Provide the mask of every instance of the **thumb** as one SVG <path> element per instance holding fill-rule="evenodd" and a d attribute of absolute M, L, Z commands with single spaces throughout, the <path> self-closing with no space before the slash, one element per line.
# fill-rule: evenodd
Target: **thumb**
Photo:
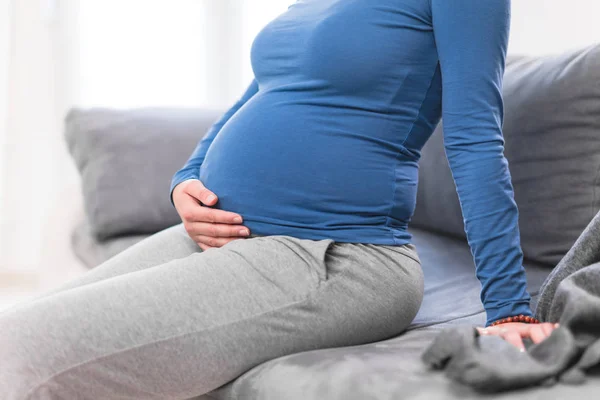
<path fill-rule="evenodd" d="M 186 190 L 189 195 L 195 198 L 204 204 L 210 206 L 215 205 L 218 199 L 216 195 L 204 186 L 200 180 L 193 180 L 186 188 Z"/>

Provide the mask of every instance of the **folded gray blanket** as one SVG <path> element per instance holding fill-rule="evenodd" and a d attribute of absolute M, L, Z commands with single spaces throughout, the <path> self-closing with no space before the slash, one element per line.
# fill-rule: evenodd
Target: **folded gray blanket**
<path fill-rule="evenodd" d="M 554 330 L 550 337 L 538 344 L 528 346 L 527 352 L 522 352 L 499 337 L 491 336 L 480 336 L 475 328 L 470 326 L 447 329 L 441 332 L 422 355 L 422 361 L 432 369 L 444 369 L 448 377 L 482 392 L 495 392 L 542 384 L 551 384 L 557 381 L 574 384 L 583 382 L 587 374 L 600 372 L 600 212 L 593 219 L 570 250 L 546 279 L 541 289 L 535 316 L 542 322 L 560 322 L 560 327 Z"/>

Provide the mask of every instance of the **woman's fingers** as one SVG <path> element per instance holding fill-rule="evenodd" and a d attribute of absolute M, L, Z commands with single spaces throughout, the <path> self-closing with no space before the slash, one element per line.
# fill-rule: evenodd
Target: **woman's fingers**
<path fill-rule="evenodd" d="M 508 323 L 495 326 L 490 326 L 485 329 L 485 333 L 491 335 L 496 335 L 500 336 L 509 329 L 516 331 L 520 334 L 525 333 L 528 329 L 528 325 L 519 323 Z"/>
<path fill-rule="evenodd" d="M 500 336 L 509 343 L 515 346 L 521 350 L 521 351 L 525 351 L 525 346 L 523 342 L 521 334 L 518 331 L 506 328 L 504 329 L 500 329 Z"/>
<path fill-rule="evenodd" d="M 208 249 L 213 248 L 210 246 L 208 246 L 200 242 L 197 242 L 197 243 L 202 250 L 205 251 Z"/>
<path fill-rule="evenodd" d="M 195 222 L 190 223 L 183 223 L 189 235 L 195 236 L 199 235 L 213 237 L 245 237 L 249 236 L 250 232 L 248 228 L 242 225 L 219 224 L 215 223 Z"/>
<path fill-rule="evenodd" d="M 557 326 L 556 325 L 558 324 L 546 323 L 542 323 L 541 325 L 546 337 L 550 336 L 552 332 Z"/>
<path fill-rule="evenodd" d="M 529 332 L 529 336 L 533 342 L 537 344 L 544 340 L 546 336 L 543 330 L 540 325 L 536 324 L 531 327 Z"/>
<path fill-rule="evenodd" d="M 222 238 L 206 236 L 201 235 L 193 236 L 193 240 L 197 242 L 198 244 L 202 244 L 207 246 L 210 247 L 221 247 L 226 244 L 234 240 L 239 240 L 239 238 Z"/>
<path fill-rule="evenodd" d="M 204 251 L 216 247 L 220 247 L 234 240 L 250 236 L 250 230 L 242 225 L 243 221 L 242 216 L 236 213 L 204 206 L 198 202 L 211 206 L 216 204 L 218 200 L 215 194 L 210 191 L 198 179 L 191 179 L 181 183 L 174 188 L 172 198 L 178 213 L 188 234 L 199 246 Z"/>
<path fill-rule="evenodd" d="M 190 222 L 207 222 L 211 223 L 234 224 L 240 224 L 243 222 L 242 217 L 238 214 L 231 212 L 218 209 L 213 209 L 208 207 L 201 206 L 188 210 L 189 214 L 183 216 L 184 220 Z"/>
<path fill-rule="evenodd" d="M 194 179 L 193 180 L 185 181 L 185 190 L 188 194 L 201 202 L 206 205 L 212 206 L 216 203 L 218 199 L 216 195 L 211 191 L 205 187 L 203 183 L 200 180 Z"/>
<path fill-rule="evenodd" d="M 183 222 L 191 223 L 197 222 L 223 223 L 228 224 L 240 224 L 244 221 L 240 214 L 223 210 L 202 206 L 189 197 L 180 201 L 178 211 Z"/>
<path fill-rule="evenodd" d="M 540 343 L 548 337 L 552 332 L 554 328 L 553 324 L 547 323 L 539 324 L 532 325 L 531 330 L 530 328 L 529 336 L 534 343 Z"/>
<path fill-rule="evenodd" d="M 497 326 L 484 328 L 477 328 L 480 335 L 497 335 L 524 351 L 525 347 L 522 338 L 529 338 L 536 344 L 541 342 L 549 337 L 554 329 L 558 328 L 558 324 L 548 323 L 536 324 L 514 323 L 508 323 Z"/>

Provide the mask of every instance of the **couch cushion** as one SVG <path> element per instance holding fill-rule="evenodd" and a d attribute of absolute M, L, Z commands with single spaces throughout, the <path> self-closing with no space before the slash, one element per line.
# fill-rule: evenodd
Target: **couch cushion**
<path fill-rule="evenodd" d="M 136 110 L 80 109 L 71 110 L 67 116 L 65 134 L 69 149 L 81 175 L 85 211 L 91 231 L 96 238 L 101 240 L 122 235 L 154 233 L 181 221 L 170 202 L 169 189 L 172 176 L 185 162 L 200 139 L 219 116 L 221 112 L 190 109 L 149 109 Z"/>
<path fill-rule="evenodd" d="M 412 228 L 413 240 L 422 263 L 425 280 L 425 294 L 422 306 L 410 329 L 442 323 L 447 321 L 474 315 L 480 315 L 481 319 L 476 322 L 485 325 L 485 313 L 480 298 L 481 286 L 476 277 L 474 262 L 468 245 L 464 239 L 459 239 L 438 234 L 429 231 L 416 228 Z M 533 296 L 537 294 L 543 282 L 551 270 L 545 265 L 526 260 L 524 265 L 526 270 L 528 291 Z"/>
<path fill-rule="evenodd" d="M 441 372 L 427 370 L 419 357 L 442 329 L 453 324 L 444 325 L 411 331 L 400 337 L 380 342 L 358 346 L 309 351 L 290 355 L 266 362 L 250 370 L 234 381 L 211 393 L 211 397 L 199 397 L 198 400 L 212 399 L 225 400 L 368 400 L 453 400 L 474 399 L 517 400 L 566 399 L 596 399 L 600 390 L 600 379 L 594 378 L 579 386 L 560 384 L 553 387 L 534 387 L 485 396 L 450 380 Z M 489 337 L 482 340 L 492 343 L 502 339 Z"/>
<path fill-rule="evenodd" d="M 517 203 L 519 208 L 522 248 L 526 257 L 532 260 L 553 265 L 557 264 L 600 208 L 600 44 L 556 56 L 532 57 L 512 57 L 508 59 L 504 83 L 505 115 L 504 121 L 505 155 L 508 160 Z M 417 205 L 411 225 L 430 229 L 465 238 L 462 213 L 444 151 L 441 123 L 424 148 L 421 159 Z"/>

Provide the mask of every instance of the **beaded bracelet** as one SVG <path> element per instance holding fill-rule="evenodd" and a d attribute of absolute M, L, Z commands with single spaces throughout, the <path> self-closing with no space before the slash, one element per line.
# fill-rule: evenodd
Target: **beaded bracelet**
<path fill-rule="evenodd" d="M 529 316 L 519 315 L 520 316 L 516 316 L 504 318 L 496 321 L 491 324 L 490 326 L 494 326 L 506 323 L 516 322 L 532 324 L 540 324 L 539 320 Z"/>

